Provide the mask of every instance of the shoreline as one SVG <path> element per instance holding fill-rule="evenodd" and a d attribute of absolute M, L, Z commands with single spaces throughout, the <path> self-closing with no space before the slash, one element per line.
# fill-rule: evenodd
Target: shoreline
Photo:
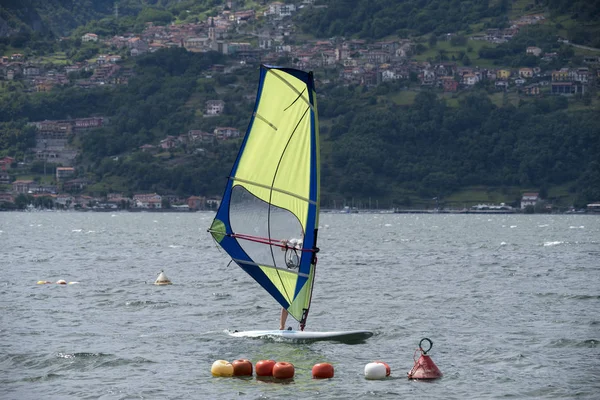
<path fill-rule="evenodd" d="M 451 210 L 403 209 L 396 209 L 392 210 L 386 209 L 375 209 L 353 210 L 349 212 L 342 209 L 321 209 L 321 213 L 326 214 L 428 214 L 432 215 L 439 214 L 467 214 L 490 215 L 507 215 L 512 214 L 517 215 L 526 214 L 523 210 Z M 171 208 L 159 209 L 143 209 L 139 208 L 127 209 L 63 209 L 35 209 L 24 209 L 20 210 L 14 209 L 0 209 L 0 212 L 80 212 L 84 213 L 93 212 L 107 213 L 108 212 L 127 212 L 140 213 L 144 212 L 153 213 L 184 213 L 207 212 L 216 212 L 216 210 L 202 209 L 204 210 L 195 210 Z M 536 213 L 530 214 L 553 214 L 558 215 L 562 214 L 575 215 L 600 215 L 600 212 L 594 211 L 583 210 L 579 211 L 572 211 L 541 213 Z"/>

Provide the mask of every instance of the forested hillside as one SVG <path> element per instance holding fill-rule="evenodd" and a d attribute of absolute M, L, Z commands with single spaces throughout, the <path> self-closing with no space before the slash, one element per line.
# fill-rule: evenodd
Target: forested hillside
<path fill-rule="evenodd" d="M 180 15 L 186 18 L 191 12 L 193 16 L 206 12 L 224 2 L 205 0 L 53 0 L 3 0 L 0 6 L 0 37 L 10 37 L 20 43 L 28 40 L 32 37 L 43 40 L 69 35 L 78 28 L 86 26 L 86 30 L 93 30 L 99 33 L 120 33 L 130 30 L 141 30 L 145 22 L 152 22 L 165 24 L 175 20 Z M 119 19 L 115 20 L 116 15 Z"/>
<path fill-rule="evenodd" d="M 299 25 L 304 31 L 320 37 L 343 36 L 380 39 L 391 36 L 409 37 L 433 33 L 437 35 L 459 32 L 469 34 L 473 32 L 476 24 L 481 29 L 508 27 L 510 22 L 510 12 L 515 7 L 517 2 L 509 0 L 407 0 L 403 1 L 389 0 L 329 0 L 318 2 L 326 7 L 313 9 L 302 15 Z M 522 12 L 534 13 L 549 10 L 553 16 L 565 16 L 569 22 L 557 28 L 564 29 L 567 38 L 578 44 L 600 47 L 600 0 L 534 0 Z"/>
<path fill-rule="evenodd" d="M 313 43 L 317 38 L 331 38 L 332 43 L 342 43 L 340 37 L 363 38 L 367 47 L 379 41 L 413 38 L 393 80 L 384 81 L 380 72 L 372 81 L 344 80 L 346 65 L 319 65 L 314 70 L 317 82 L 322 152 L 322 202 L 325 207 L 376 200 L 381 207 L 431 205 L 433 198 L 454 206 L 476 201 L 474 191 L 501 194 L 485 198 L 515 203 L 523 191 L 538 191 L 561 208 L 600 200 L 600 132 L 597 121 L 599 101 L 594 67 L 585 69 L 591 79 L 585 90 L 569 97 L 551 94 L 552 71 L 570 67 L 575 73 L 585 60 L 560 36 L 585 45 L 597 45 L 599 1 L 534 0 L 530 2 L 471 0 L 378 0 L 364 1 L 332 0 L 318 2 L 295 15 L 293 21 Z M 176 46 L 132 57 L 126 52 L 102 43 L 82 43 L 81 35 L 92 31 L 105 38 L 142 29 L 150 23 L 161 25 L 203 19 L 215 12 L 215 1 L 166 1 L 119 0 L 117 9 L 113 0 L 50 0 L 46 2 L 7 0 L 0 9 L 0 29 L 8 33 L 0 41 L 5 57 L 21 49 L 55 75 L 66 63 L 87 65 L 50 90 L 38 90 L 13 77 L 0 79 L 0 158 L 9 156 L 26 166 L 15 168 L 11 179 L 29 178 L 49 181 L 58 164 L 35 160 L 36 130 L 28 122 L 102 116 L 107 121 L 102 127 L 70 135 L 70 146 L 80 152 L 75 161 L 75 177 L 88 179 L 87 194 L 157 192 L 161 194 L 219 196 L 242 139 L 189 143 L 166 149 L 157 145 L 168 136 L 187 135 L 189 131 L 213 132 L 216 126 L 236 128 L 243 133 L 251 116 L 260 60 L 245 60 L 212 51 L 195 53 Z M 500 44 L 469 39 L 470 32 L 507 27 L 519 4 L 529 13 L 548 12 L 560 21 L 529 26 Z M 96 72 L 98 54 L 120 51 L 119 69 L 126 72 L 126 84 L 79 85 Z M 484 79 L 472 85 L 463 84 L 463 74 L 513 68 L 513 92 L 495 85 L 495 79 Z M 463 90 L 447 92 L 441 84 L 426 84 L 423 75 L 435 66 L 452 64 L 453 76 L 445 76 Z M 536 96 L 526 95 L 524 81 L 517 86 L 521 67 L 540 71 L 527 82 L 541 90 Z M 206 117 L 206 101 L 219 99 L 226 104 L 222 114 Z M 300 57 L 275 55 L 268 60 L 292 66 Z M 243 25 L 243 32 L 270 26 L 261 17 L 250 26 Z M 357 50 L 347 56 L 350 65 L 361 56 Z M 356 71 L 368 75 L 370 61 Z M 156 152 L 143 152 L 143 145 L 154 145 Z M 529 54 L 527 48 L 538 47 L 540 56 Z M 258 6 L 253 2 L 240 2 L 237 6 Z M 477 62 L 485 68 L 467 68 Z M 301 42 L 294 36 L 288 43 Z M 57 39 L 68 33 L 71 39 Z M 10 59 L 4 71 L 13 67 Z"/>
<path fill-rule="evenodd" d="M 439 34 L 468 30 L 470 25 L 484 18 L 489 18 L 488 27 L 502 27 L 507 24 L 508 0 L 493 2 L 486 0 L 470 0 L 466 1 L 450 0 L 409 0 L 405 1 L 385 0 L 356 1 L 350 0 L 332 0 L 322 2 L 327 8 L 316 8 L 303 16 L 301 26 L 306 32 L 313 32 L 319 37 L 342 36 L 349 36 L 372 37 L 378 39 L 391 35 L 397 35 L 404 37 L 411 35 L 420 35 L 433 32 Z"/>
<path fill-rule="evenodd" d="M 349 88 L 335 88 L 320 109 L 323 117 L 333 117 L 342 110 L 353 110 L 336 118 L 330 129 L 325 129 L 334 149 L 325 167 L 326 185 L 331 192 L 350 193 L 360 199 L 360 193 L 368 193 L 374 197 L 402 199 L 402 190 L 415 191 L 422 197 L 446 197 L 458 189 L 470 186 L 547 188 L 557 185 L 569 184 L 569 190 L 579 195 L 580 201 L 600 197 L 600 182 L 600 140 L 595 112 L 566 113 L 567 101 L 562 97 L 542 99 L 516 106 L 495 107 L 484 93 L 472 93 L 461 99 L 457 108 L 452 108 L 429 91 L 419 94 L 410 109 L 389 105 L 364 107 L 359 99 L 366 102 L 371 94 L 354 92 Z M 400 188 L 394 182 L 403 182 Z M 400 190 L 390 197 L 394 190 Z"/>
<path fill-rule="evenodd" d="M 320 87 L 320 113 L 324 145 L 323 168 L 324 204 L 338 199 L 351 198 L 364 201 L 370 197 L 400 204 L 412 193 L 424 198 L 448 196 L 456 190 L 470 186 L 547 188 L 567 184 L 570 191 L 579 196 L 579 204 L 600 197 L 599 168 L 600 140 L 595 111 L 567 112 L 567 98 L 556 97 L 500 107 L 492 104 L 485 92 L 474 92 L 460 99 L 458 107 L 450 107 L 431 92 L 421 92 L 411 107 L 401 107 L 388 102 L 377 102 L 377 92 L 356 87 L 329 86 Z M 208 153 L 181 155 L 178 162 L 172 163 L 135 150 L 145 143 L 152 143 L 168 134 L 177 135 L 195 127 L 194 110 L 183 107 L 192 94 L 201 93 L 208 99 L 215 91 L 215 86 L 206 85 L 197 77 L 222 56 L 215 53 L 196 54 L 173 48 L 137 59 L 138 77 L 127 86 L 114 90 L 79 91 L 70 89 L 32 96 L 3 97 L 0 101 L 0 115 L 6 129 L 17 120 L 60 119 L 98 114 L 111 115 L 111 124 L 82 136 L 80 145 L 84 155 L 81 161 L 95 181 L 103 181 L 105 190 L 174 192 L 182 195 L 196 193 L 219 194 L 238 145 L 238 141 L 205 146 Z M 247 101 L 246 106 L 221 120 L 243 130 L 249 119 L 252 105 Z M 23 152 L 22 140 L 5 138 L 4 146 Z M 258 71 L 251 67 L 246 74 L 252 75 Z M 247 89 L 255 91 L 254 83 Z"/>
<path fill-rule="evenodd" d="M 75 28 L 91 20 L 100 18 L 112 12 L 114 1 L 110 0 L 87 0 L 83 1 L 61 0 L 3 0 L 0 9 L 0 18 L 6 22 L 11 31 L 6 31 L 3 36 L 10 36 L 19 37 L 24 40 L 37 33 L 40 38 L 50 35 L 56 37 L 66 34 Z"/>

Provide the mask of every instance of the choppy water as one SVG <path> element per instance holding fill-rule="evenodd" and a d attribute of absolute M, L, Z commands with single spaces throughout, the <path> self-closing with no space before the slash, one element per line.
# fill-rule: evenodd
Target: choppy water
<path fill-rule="evenodd" d="M 277 328 L 279 308 L 238 266 L 231 265 L 206 232 L 213 213 L 0 213 L 1 272 L 0 293 L 0 399 L 189 399 L 236 398 L 259 399 L 301 398 L 344 399 L 417 398 L 421 399 L 558 398 L 600 399 L 600 217 L 580 215 L 479 215 L 321 214 L 319 265 L 308 330 L 370 329 L 377 333 L 364 344 L 350 345 L 322 342 L 302 344 L 231 338 L 223 330 Z M 254 379 L 213 378 L 209 370 L 214 360 L 240 358 L 291 361 L 296 367 L 295 380 L 287 384 L 261 382 Z M 423 336 L 435 342 L 431 355 L 445 377 L 432 383 L 408 381 L 405 374 L 412 368 L 414 351 Z M 362 373 L 366 362 L 385 360 L 392 368 L 392 377 L 384 381 L 366 381 Z M 317 362 L 332 362 L 336 376 L 330 380 L 312 380 L 310 370 Z M 159 287 L 150 284 L 163 269 L 175 285 Z M 37 280 L 80 282 L 73 285 L 36 285 Z"/>

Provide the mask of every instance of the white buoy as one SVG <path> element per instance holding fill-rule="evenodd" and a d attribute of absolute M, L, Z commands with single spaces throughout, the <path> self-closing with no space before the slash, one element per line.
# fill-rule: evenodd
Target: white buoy
<path fill-rule="evenodd" d="M 66 281 L 61 279 L 62 280 L 58 280 L 56 283 L 56 284 L 65 285 L 68 283 Z"/>
<path fill-rule="evenodd" d="M 169 285 L 173 283 L 167 278 L 167 276 L 163 273 L 165 272 L 161 271 L 158 276 L 155 282 L 153 283 L 156 285 Z"/>
<path fill-rule="evenodd" d="M 373 363 L 367 363 L 365 367 L 364 372 L 366 379 L 374 380 L 385 379 L 386 377 L 386 368 L 385 364 L 372 362 Z"/>

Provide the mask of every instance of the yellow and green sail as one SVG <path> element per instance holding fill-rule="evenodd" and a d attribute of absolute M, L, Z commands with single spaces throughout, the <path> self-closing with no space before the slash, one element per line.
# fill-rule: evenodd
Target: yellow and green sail
<path fill-rule="evenodd" d="M 319 140 L 316 96 L 313 74 L 295 69 L 274 67 L 262 65 L 260 69 L 260 78 L 255 108 L 240 150 L 229 177 L 219 210 L 209 230 L 215 239 L 240 267 L 249 274 L 304 327 L 310 304 L 316 263 L 319 204 Z"/>

